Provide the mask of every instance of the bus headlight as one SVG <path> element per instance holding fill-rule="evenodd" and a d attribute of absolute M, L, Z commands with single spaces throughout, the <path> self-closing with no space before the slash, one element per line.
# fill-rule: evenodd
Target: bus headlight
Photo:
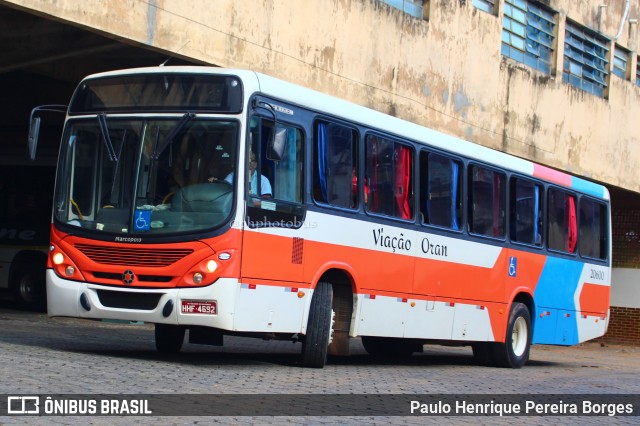
<path fill-rule="evenodd" d="M 57 252 L 53 254 L 52 259 L 52 260 L 55 265 L 59 265 L 63 263 L 64 261 L 64 256 L 62 253 L 58 252 Z"/>
<path fill-rule="evenodd" d="M 63 250 L 52 244 L 50 248 L 50 256 L 47 265 L 52 268 L 56 275 L 62 278 L 78 281 L 84 281 L 83 275 L 78 267 L 69 255 Z"/>
<path fill-rule="evenodd" d="M 206 265 L 206 268 L 207 272 L 211 273 L 215 272 L 218 266 L 216 261 L 214 260 L 209 260 Z"/>
<path fill-rule="evenodd" d="M 201 284 L 203 279 L 203 275 L 201 273 L 197 272 L 193 274 L 193 282 L 196 284 Z"/>

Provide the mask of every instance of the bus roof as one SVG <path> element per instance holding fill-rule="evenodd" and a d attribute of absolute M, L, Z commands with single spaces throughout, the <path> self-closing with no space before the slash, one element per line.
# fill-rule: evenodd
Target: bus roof
<path fill-rule="evenodd" d="M 238 75 L 244 81 L 249 93 L 255 90 L 272 97 L 317 111 L 319 111 L 357 123 L 373 127 L 382 131 L 425 144 L 459 155 L 547 181 L 605 200 L 609 200 L 609 193 L 606 187 L 536 163 L 496 150 L 400 119 L 351 102 L 263 74 L 247 70 L 197 66 L 167 66 L 165 67 L 151 67 L 119 70 L 90 75 L 86 79 L 132 74 L 153 73 L 174 73 L 227 74 Z"/>

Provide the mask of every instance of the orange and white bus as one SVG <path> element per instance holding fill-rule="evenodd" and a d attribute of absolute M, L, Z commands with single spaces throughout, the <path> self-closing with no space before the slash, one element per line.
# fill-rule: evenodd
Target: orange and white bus
<path fill-rule="evenodd" d="M 224 334 L 302 341 L 301 365 L 324 367 L 328 353 L 348 354 L 349 337 L 360 337 L 367 352 L 377 356 L 411 355 L 427 343 L 470 345 L 479 363 L 518 368 L 528 361 L 530 344 L 573 345 L 605 334 L 608 322 L 611 266 L 610 209 L 608 190 L 599 185 L 256 72 L 206 67 L 160 67 L 109 72 L 90 76 L 81 82 L 68 106 L 58 165 L 47 277 L 49 316 L 140 321 L 154 324 L 158 351 L 179 352 L 187 329 L 189 342 L 222 345 Z M 37 121 L 34 117 L 32 142 L 37 140 Z"/>

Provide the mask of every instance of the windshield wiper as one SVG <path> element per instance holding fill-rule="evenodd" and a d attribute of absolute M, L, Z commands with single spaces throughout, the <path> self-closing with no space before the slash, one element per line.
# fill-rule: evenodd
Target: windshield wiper
<path fill-rule="evenodd" d="M 152 159 L 157 160 L 162 152 L 171 144 L 176 137 L 192 119 L 196 117 L 196 114 L 188 112 L 183 115 L 181 119 L 167 136 L 162 142 L 159 147 L 157 147 L 153 154 Z"/>
<path fill-rule="evenodd" d="M 97 118 L 99 125 L 101 133 L 110 161 L 118 163 L 118 157 L 113 146 L 109 133 L 106 120 L 106 113 L 97 114 Z"/>

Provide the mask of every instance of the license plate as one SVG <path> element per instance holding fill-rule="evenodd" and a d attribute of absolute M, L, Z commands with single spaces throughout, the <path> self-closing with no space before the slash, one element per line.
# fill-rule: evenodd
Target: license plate
<path fill-rule="evenodd" d="M 195 301 L 181 300 L 181 314 L 194 314 L 217 315 L 217 301 Z"/>

